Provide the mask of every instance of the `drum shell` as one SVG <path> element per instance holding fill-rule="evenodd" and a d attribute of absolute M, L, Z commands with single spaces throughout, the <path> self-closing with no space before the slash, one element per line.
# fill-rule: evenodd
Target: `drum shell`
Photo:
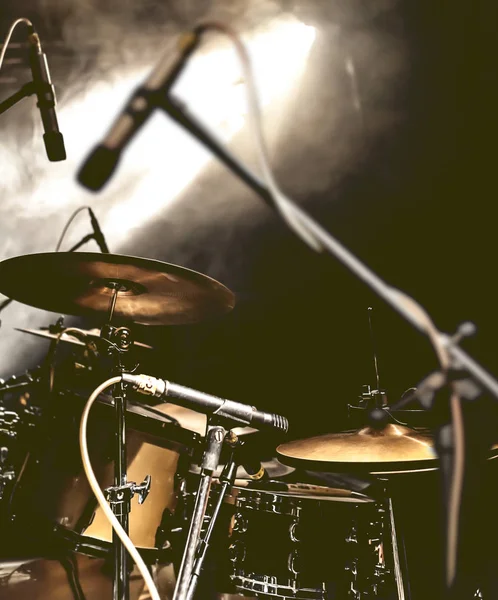
<path fill-rule="evenodd" d="M 350 570 L 356 566 L 365 580 L 360 583 L 366 587 L 371 584 L 374 569 L 373 546 L 369 546 L 368 534 L 375 519 L 376 504 L 365 496 L 366 501 L 352 501 L 344 496 L 303 497 L 295 494 L 270 493 L 248 488 L 234 487 L 224 499 L 203 569 L 199 593 L 203 595 L 214 589 L 219 593 L 289 597 L 301 599 L 345 598 L 352 581 Z M 219 483 L 213 482 L 208 509 L 207 523 L 220 489 Z M 191 478 L 189 488 L 195 490 L 195 482 Z M 356 539 L 352 540 L 353 529 L 357 532 Z M 193 505 L 193 495 L 188 503 Z"/>
<path fill-rule="evenodd" d="M 111 528 L 97 503 L 86 479 L 81 460 L 78 433 L 83 398 L 67 392 L 56 396 L 45 413 L 37 433 L 36 443 L 27 456 L 10 499 L 9 508 L 11 519 L 23 528 L 45 529 L 48 523 L 63 536 L 69 532 L 71 539 L 81 536 L 83 543 L 86 538 L 108 542 L 112 539 Z M 168 527 L 166 521 L 176 506 L 178 485 L 190 461 L 190 455 L 196 436 L 170 423 L 162 424 L 160 433 L 140 430 L 141 424 L 128 419 L 126 439 L 128 480 L 141 483 L 147 474 L 152 479 L 150 492 L 144 504 L 139 504 L 137 495 L 133 498 L 130 516 L 130 537 L 138 548 L 153 549 L 164 544 L 159 531 Z M 91 463 L 102 490 L 113 484 L 113 453 L 115 442 L 113 407 L 97 403 L 91 410 L 88 426 L 88 444 Z"/>

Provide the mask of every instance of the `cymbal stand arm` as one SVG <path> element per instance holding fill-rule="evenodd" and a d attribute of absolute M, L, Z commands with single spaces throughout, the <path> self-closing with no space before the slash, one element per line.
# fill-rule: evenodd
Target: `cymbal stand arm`
<path fill-rule="evenodd" d="M 205 443 L 205 449 L 201 464 L 201 474 L 190 526 L 174 593 L 173 600 L 186 600 L 195 560 L 205 513 L 206 511 L 213 474 L 218 466 L 226 431 L 222 426 L 212 425 L 208 423 L 208 428 Z"/>

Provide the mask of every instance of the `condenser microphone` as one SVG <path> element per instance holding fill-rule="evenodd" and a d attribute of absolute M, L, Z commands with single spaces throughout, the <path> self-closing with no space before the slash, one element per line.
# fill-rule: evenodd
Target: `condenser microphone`
<path fill-rule="evenodd" d="M 92 226 L 94 233 L 94 238 L 102 253 L 108 253 L 110 252 L 108 247 L 103 233 L 101 229 L 98 221 L 92 209 L 88 208 L 89 213 Z"/>
<path fill-rule="evenodd" d="M 83 186 L 92 191 L 98 191 L 108 182 L 117 166 L 122 152 L 158 106 L 159 94 L 163 97 L 167 94 L 183 69 L 189 57 L 198 46 L 203 29 L 200 25 L 191 32 L 184 34 L 179 40 L 179 50 L 172 55 L 171 51 L 167 52 L 145 82 L 134 91 L 124 108 L 101 143 L 95 147 L 82 166 L 78 174 L 78 180 Z"/>
<path fill-rule="evenodd" d="M 161 379 L 145 375 L 135 375 L 124 373 L 122 377 L 123 381 L 131 384 L 136 391 L 142 394 L 163 399 L 167 397 L 175 398 L 174 403 L 208 415 L 212 415 L 235 422 L 239 425 L 251 425 L 259 429 L 269 429 L 287 433 L 289 424 L 285 417 L 271 413 L 261 411 L 252 406 L 218 397 L 190 388 Z"/>
<path fill-rule="evenodd" d="M 39 109 L 42 120 L 44 131 L 43 137 L 48 159 L 53 162 L 66 160 L 66 153 L 63 136 L 59 130 L 57 118 L 55 109 L 56 105 L 56 97 L 54 88 L 52 84 L 48 67 L 46 56 L 42 49 L 38 34 L 33 31 L 29 36 L 29 60 L 33 81 L 33 90 L 37 97 L 37 106 Z"/>

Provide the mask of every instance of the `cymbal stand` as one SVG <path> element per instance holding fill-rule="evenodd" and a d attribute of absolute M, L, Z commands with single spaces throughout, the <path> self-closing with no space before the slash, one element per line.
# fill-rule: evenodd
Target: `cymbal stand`
<path fill-rule="evenodd" d="M 224 427 L 214 424 L 209 419 L 205 441 L 205 448 L 201 464 L 201 474 L 190 526 L 174 593 L 173 600 L 183 600 L 187 599 L 203 522 L 207 506 L 213 474 L 218 466 L 222 448 L 225 439 L 226 431 Z"/>
<path fill-rule="evenodd" d="M 144 502 L 150 490 L 151 478 L 148 474 L 142 483 L 128 482 L 127 477 L 126 426 L 126 385 L 121 382 L 113 387 L 112 393 L 116 412 L 116 433 L 114 453 L 114 485 L 106 488 L 104 492 L 113 512 L 128 535 L 129 529 L 129 514 L 131 510 L 131 501 L 134 495 L 138 493 L 140 505 Z M 118 375 L 126 371 L 123 359 L 133 344 L 131 332 L 127 327 L 114 328 L 111 323 L 120 287 L 119 283 L 109 282 L 108 286 L 113 290 L 110 303 L 108 324 L 101 329 L 101 338 L 108 343 L 108 353 L 114 356 L 115 361 L 114 370 Z M 129 600 L 129 575 L 126 549 L 113 528 L 112 535 L 114 565 L 113 580 L 113 600 Z"/>

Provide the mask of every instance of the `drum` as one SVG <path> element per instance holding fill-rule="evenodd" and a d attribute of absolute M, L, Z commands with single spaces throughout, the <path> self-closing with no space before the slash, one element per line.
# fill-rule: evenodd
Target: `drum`
<path fill-rule="evenodd" d="M 199 597 L 210 597 L 209 590 L 227 594 L 241 593 L 247 596 L 289 598 L 304 600 L 326 600 L 374 596 L 384 589 L 391 589 L 392 579 L 383 552 L 383 506 L 366 495 L 348 490 L 304 483 L 266 482 L 253 489 L 254 482 L 238 480 L 224 500 L 199 584 Z M 206 523 L 221 486 L 213 482 Z"/>
<path fill-rule="evenodd" d="M 52 395 L 43 410 L 43 416 L 37 428 L 36 444 L 31 448 L 17 477 L 8 508 L 11 521 L 24 530 L 41 531 L 44 535 L 49 529 L 67 550 L 75 550 L 92 555 L 101 555 L 109 550 L 112 537 L 111 528 L 97 503 L 89 486 L 82 466 L 78 441 L 79 422 L 86 397 L 69 391 L 62 391 Z M 157 549 L 168 548 L 169 519 L 175 509 L 177 489 L 190 463 L 190 456 L 198 444 L 199 436 L 182 428 L 158 410 L 136 404 L 130 399 L 127 409 L 127 460 L 128 480 L 141 483 L 147 475 L 151 477 L 150 492 L 144 503 L 139 505 L 137 496 L 133 497 L 129 523 L 130 536 L 134 544 L 151 560 L 157 560 Z M 88 426 L 88 445 L 92 465 L 102 490 L 113 484 L 113 452 L 115 441 L 115 413 L 110 396 L 102 396 L 92 409 Z"/>
<path fill-rule="evenodd" d="M 22 466 L 22 462 L 31 442 L 31 435 L 39 419 L 40 409 L 32 404 L 30 390 L 36 380 L 34 374 L 28 373 L 18 377 L 12 377 L 6 382 L 0 381 L 0 508 L 9 496 L 17 476 Z"/>
<path fill-rule="evenodd" d="M 358 531 L 371 520 L 371 511 L 358 512 L 358 505 L 372 503 L 371 499 L 349 491 L 302 484 L 289 484 L 286 491 L 254 490 L 235 487 L 227 501 L 233 504 L 234 512 L 229 535 L 228 557 L 231 563 L 230 578 L 238 592 L 307 600 L 321 600 L 326 598 L 345 597 L 348 591 L 357 587 L 360 579 L 363 587 L 373 584 L 375 579 L 374 560 L 368 564 L 355 547 L 358 543 Z"/>

